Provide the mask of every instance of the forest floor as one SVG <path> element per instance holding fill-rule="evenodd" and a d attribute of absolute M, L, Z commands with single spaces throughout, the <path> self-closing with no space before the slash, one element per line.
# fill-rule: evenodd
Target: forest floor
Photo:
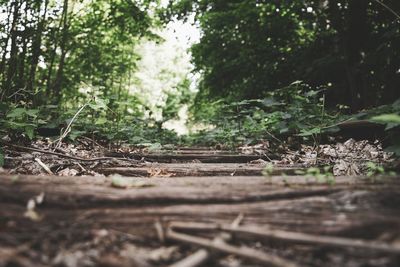
<path fill-rule="evenodd" d="M 106 148 L 99 145 L 94 150 L 89 140 L 83 140 L 80 145 L 65 145 L 51 149 L 46 141 L 39 141 L 28 147 L 6 144 L 6 166 L 0 173 L 0 266 L 181 266 L 350 266 L 400 266 L 400 176 L 365 172 L 360 161 L 390 161 L 388 155 L 376 144 L 351 140 L 334 146 L 320 146 L 316 154 L 314 148 L 303 146 L 298 152 L 288 151 L 285 155 L 276 156 L 263 145 L 240 148 L 234 151 L 212 148 L 193 147 L 189 148 L 176 147 L 154 151 L 130 147 Z M 327 164 L 332 165 L 335 176 L 328 175 L 322 166 Z"/>

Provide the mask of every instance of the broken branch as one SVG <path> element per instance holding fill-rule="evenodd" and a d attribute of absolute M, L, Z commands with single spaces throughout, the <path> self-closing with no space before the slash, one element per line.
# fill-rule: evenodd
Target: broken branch
<path fill-rule="evenodd" d="M 170 227 L 166 232 L 166 236 L 168 239 L 182 242 L 203 247 L 207 249 L 234 255 L 242 257 L 252 261 L 276 267 L 298 267 L 295 263 L 274 255 L 270 255 L 258 250 L 243 246 L 239 247 L 228 244 L 220 238 L 216 240 L 212 240 L 204 238 L 176 232 Z"/>
<path fill-rule="evenodd" d="M 328 247 L 341 248 L 362 249 L 371 251 L 388 253 L 400 255 L 400 246 L 392 246 L 388 244 L 380 242 L 338 237 L 313 235 L 304 233 L 284 231 L 282 230 L 274 230 L 266 228 L 261 228 L 253 226 L 247 226 L 233 227 L 229 225 L 196 223 L 178 222 L 174 222 L 169 225 L 171 229 L 203 231 L 222 230 L 231 233 L 251 235 L 262 238 L 271 239 L 300 244 L 325 246 Z"/>

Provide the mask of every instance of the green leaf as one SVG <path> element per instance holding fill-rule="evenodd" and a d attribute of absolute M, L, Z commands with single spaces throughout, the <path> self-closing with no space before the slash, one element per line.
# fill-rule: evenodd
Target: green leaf
<path fill-rule="evenodd" d="M 34 137 L 34 127 L 30 126 L 26 126 L 28 127 L 25 127 L 25 132 L 24 132 L 28 137 L 29 139 L 33 139 Z"/>
<path fill-rule="evenodd" d="M 297 136 L 300 136 L 304 137 L 313 135 L 318 134 L 322 133 L 321 132 L 321 128 L 317 127 L 314 127 L 316 128 L 312 128 L 307 130 L 302 129 L 300 134 L 297 134 Z"/>
<path fill-rule="evenodd" d="M 72 130 L 69 134 L 68 136 L 70 140 L 71 139 L 73 141 L 78 137 L 83 135 L 87 132 L 86 131 Z"/>
<path fill-rule="evenodd" d="M 39 110 L 37 109 L 28 109 L 27 111 L 26 109 L 26 114 L 31 117 L 36 117 L 39 112 Z"/>
<path fill-rule="evenodd" d="M 21 118 L 25 113 L 26 115 L 26 109 L 24 108 L 17 108 L 13 109 L 8 113 L 6 117 L 9 118 Z"/>
<path fill-rule="evenodd" d="M 106 123 L 107 123 L 107 119 L 105 118 L 98 118 L 95 122 L 96 125 L 102 125 Z"/>
<path fill-rule="evenodd" d="M 268 98 L 266 98 L 262 100 L 262 102 L 263 106 L 269 108 L 267 107 L 272 107 L 276 106 L 283 105 L 283 103 L 277 101 L 272 97 Z"/>
<path fill-rule="evenodd" d="M 35 127 L 36 125 L 28 123 L 23 123 L 11 121 L 7 121 L 7 125 L 12 129 L 20 130 L 24 130 L 27 127 Z"/>
<path fill-rule="evenodd" d="M 386 124 L 386 126 L 385 130 L 389 130 L 394 128 L 400 126 L 400 115 L 393 113 L 389 114 L 384 114 L 372 117 L 370 120 L 374 122 L 383 123 L 381 124 Z"/>
<path fill-rule="evenodd" d="M 96 111 L 102 109 L 107 109 L 107 105 L 108 101 L 98 98 L 96 98 L 95 102 L 88 105 L 93 109 L 96 110 Z"/>
<path fill-rule="evenodd" d="M 393 113 L 391 114 L 384 114 L 372 117 L 371 120 L 372 121 L 383 123 L 393 123 L 400 124 L 400 115 Z"/>

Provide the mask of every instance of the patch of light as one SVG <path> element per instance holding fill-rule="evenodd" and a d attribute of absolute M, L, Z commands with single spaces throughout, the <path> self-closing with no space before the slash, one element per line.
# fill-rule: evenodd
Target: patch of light
<path fill-rule="evenodd" d="M 163 128 L 174 131 L 179 135 L 184 135 L 189 133 L 189 129 L 188 129 L 186 124 L 188 119 L 188 105 L 183 105 L 179 111 L 178 114 L 178 119 L 170 120 L 166 122 L 163 124 Z"/>
<path fill-rule="evenodd" d="M 193 66 L 191 63 L 191 55 L 189 49 L 192 44 L 200 41 L 200 31 L 194 24 L 194 16 L 192 16 L 185 22 L 175 20 L 169 23 L 164 29 L 158 30 L 157 34 L 161 36 L 165 41 L 158 43 L 151 41 L 143 41 L 136 52 L 142 57 L 138 64 L 138 70 L 133 76 L 135 82 L 131 86 L 130 91 L 139 96 L 144 103 L 152 110 L 152 118 L 159 120 L 162 118 L 161 113 L 161 108 L 165 103 L 167 97 L 167 93 L 176 91 L 177 85 L 187 78 L 191 81 L 190 90 L 195 91 L 197 87 L 197 82 L 199 78 L 199 74 L 192 74 Z"/>

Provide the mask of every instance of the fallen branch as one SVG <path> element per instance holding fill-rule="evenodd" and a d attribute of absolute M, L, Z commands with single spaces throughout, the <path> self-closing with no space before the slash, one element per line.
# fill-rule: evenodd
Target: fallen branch
<path fill-rule="evenodd" d="M 400 20 L 400 14 L 395 11 L 387 5 L 380 0 L 373 0 L 376 2 L 381 5 L 395 16 L 396 16 L 397 19 Z"/>
<path fill-rule="evenodd" d="M 215 231 L 222 230 L 230 233 L 250 235 L 262 238 L 271 239 L 300 244 L 325 246 L 328 247 L 340 248 L 361 249 L 376 252 L 381 252 L 400 255 L 400 246 L 392 246 L 388 244 L 380 242 L 357 239 L 344 238 L 340 237 L 322 236 L 302 233 L 279 230 L 275 230 L 250 226 L 233 227 L 229 225 L 180 222 L 174 222 L 169 225 L 170 229 L 172 229 L 202 231 Z"/>
<path fill-rule="evenodd" d="M 191 254 L 183 259 L 169 266 L 170 267 L 195 267 L 199 266 L 207 261 L 211 256 L 211 254 L 205 249 L 200 249 L 195 252 Z M 232 222 L 231 226 L 234 227 L 238 227 L 243 219 L 245 217 L 241 214 L 239 214 L 237 218 Z M 221 235 L 221 234 L 214 238 L 213 242 L 217 242 L 218 239 L 222 239 L 228 242 L 231 238 L 232 240 L 232 235 Z"/>
<path fill-rule="evenodd" d="M 216 241 L 205 238 L 193 236 L 187 234 L 183 234 L 173 231 L 171 227 L 166 231 L 166 237 L 169 239 L 207 248 L 207 249 L 234 255 L 245 258 L 251 261 L 261 263 L 269 266 L 278 267 L 298 267 L 295 263 L 274 255 L 270 255 L 258 250 L 243 246 L 239 247 L 230 245 L 226 243 L 221 239 L 216 240 Z"/>
<path fill-rule="evenodd" d="M 7 146 L 27 151 L 31 151 L 46 154 L 53 155 L 65 158 L 67 158 L 75 160 L 89 162 L 107 160 L 111 160 L 115 159 L 128 161 L 132 161 L 132 159 L 121 158 L 109 157 L 103 157 L 87 159 L 68 155 L 60 153 L 44 150 L 16 145 L 11 144 L 0 140 L 0 143 L 6 146 Z"/>

